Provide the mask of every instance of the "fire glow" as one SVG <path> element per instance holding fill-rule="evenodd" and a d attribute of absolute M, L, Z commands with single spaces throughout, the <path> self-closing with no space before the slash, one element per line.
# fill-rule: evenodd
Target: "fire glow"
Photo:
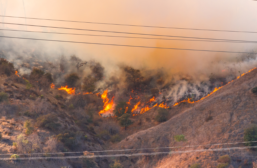
<path fill-rule="evenodd" d="M 99 113 L 100 116 L 102 116 L 102 114 L 108 113 L 112 113 L 112 111 L 114 107 L 114 100 L 113 102 L 114 96 L 110 102 L 109 101 L 108 94 L 108 90 L 105 90 L 101 96 L 102 99 L 104 104 L 103 111 L 102 109 Z"/>
<path fill-rule="evenodd" d="M 215 87 L 215 88 L 212 92 L 207 95 L 208 96 L 203 97 L 200 99 L 196 101 L 191 101 L 189 97 L 187 100 L 185 100 L 181 101 L 174 104 L 173 106 L 176 106 L 180 104 L 181 103 L 186 102 L 192 104 L 200 101 L 208 97 L 214 93 L 219 90 L 223 87 L 235 81 L 236 80 L 231 80 L 233 81 L 228 82 L 226 85 L 218 87 L 219 88 Z M 248 73 L 256 69 L 257 68 L 254 68 L 252 69 L 247 72 L 242 74 L 235 79 L 238 79 Z"/>
<path fill-rule="evenodd" d="M 53 83 L 50 85 L 51 89 L 54 89 L 55 87 L 55 85 Z"/>
<path fill-rule="evenodd" d="M 68 88 L 68 86 L 63 87 L 65 86 L 60 86 L 62 87 L 57 89 L 59 90 L 63 90 L 67 92 L 68 94 L 75 95 L 75 87 L 74 89 L 70 88 Z"/>
<path fill-rule="evenodd" d="M 15 70 L 15 75 L 19 77 L 20 77 L 17 70 L 16 72 Z"/>

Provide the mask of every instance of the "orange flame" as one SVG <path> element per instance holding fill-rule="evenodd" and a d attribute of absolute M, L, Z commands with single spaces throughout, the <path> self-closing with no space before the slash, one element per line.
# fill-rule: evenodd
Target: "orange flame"
<path fill-rule="evenodd" d="M 150 103 L 151 102 L 155 101 L 155 97 L 154 97 L 150 99 Z"/>
<path fill-rule="evenodd" d="M 131 103 L 129 102 L 133 99 L 130 95 L 130 98 L 128 102 L 126 102 L 129 106 Z"/>
<path fill-rule="evenodd" d="M 15 71 L 15 75 L 19 77 L 21 76 L 18 75 L 18 71 Z"/>
<path fill-rule="evenodd" d="M 133 109 L 130 111 L 132 112 L 136 110 L 137 109 L 138 109 L 139 104 L 140 106 L 140 101 L 135 105 L 134 105 Z"/>
<path fill-rule="evenodd" d="M 94 93 L 91 92 L 84 92 L 83 95 L 92 94 Z"/>
<path fill-rule="evenodd" d="M 57 89 L 60 90 L 64 90 L 69 94 L 70 94 L 74 95 L 75 93 L 75 87 L 74 89 L 70 88 L 68 88 L 68 86 L 63 87 L 65 86 L 60 86 L 62 87 Z"/>
<path fill-rule="evenodd" d="M 180 102 L 175 103 L 173 106 L 176 106 L 183 102 L 186 102 L 192 104 L 200 101 L 208 97 L 214 93 L 219 90 L 223 87 L 235 81 L 236 80 L 233 80 L 229 82 L 225 85 L 217 88 L 216 86 L 215 89 L 210 93 L 206 96 L 201 98 L 202 99 L 200 99 L 196 101 L 192 101 L 188 98 L 187 100 L 184 100 Z M 256 67 L 252 69 L 247 72 L 242 74 L 235 79 L 238 79 L 248 73 L 256 69 Z"/>
<path fill-rule="evenodd" d="M 109 101 L 108 94 L 108 90 L 105 90 L 101 96 L 101 97 L 103 100 L 104 106 L 103 111 L 102 109 L 99 113 L 100 117 L 102 113 L 103 114 L 109 111 L 113 110 L 114 104 L 114 100 L 113 102 L 114 96 L 111 101 L 110 103 Z"/>
<path fill-rule="evenodd" d="M 49 86 L 53 89 L 55 88 L 55 85 L 53 83 Z"/>

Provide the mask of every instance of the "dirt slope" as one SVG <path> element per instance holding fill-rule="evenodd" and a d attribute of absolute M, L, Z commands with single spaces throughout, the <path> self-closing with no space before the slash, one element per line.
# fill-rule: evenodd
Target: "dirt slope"
<path fill-rule="evenodd" d="M 173 117 L 165 123 L 156 126 L 136 133 L 126 138 L 115 146 L 116 149 L 127 148 L 131 148 L 144 153 L 157 151 L 157 152 L 166 150 L 140 150 L 140 148 L 163 147 L 174 146 L 200 145 L 217 143 L 238 142 L 243 142 L 244 129 L 248 127 L 252 124 L 257 124 L 257 115 L 256 111 L 257 105 L 257 97 L 250 90 L 257 85 L 257 69 L 230 84 L 225 86 L 209 97 L 195 104 L 190 108 Z M 217 160 L 220 155 L 228 154 L 232 160 L 230 167 L 252 167 L 252 162 L 256 160 L 253 156 L 257 154 L 247 150 L 233 150 L 235 151 L 211 152 L 204 152 L 154 156 L 154 157 L 147 156 L 141 157 L 122 158 L 121 160 L 125 167 L 147 167 L 174 168 L 172 167 L 186 168 L 195 163 L 200 163 L 202 167 L 206 168 L 217 167 L 218 163 Z M 178 150 L 207 149 L 211 149 L 218 146 L 210 145 L 191 148 L 181 148 Z M 185 136 L 186 141 L 182 142 L 175 141 L 174 136 L 182 134 Z M 219 147 L 233 147 L 233 145 L 224 145 Z M 171 151 L 175 151 L 179 149 L 174 149 Z M 239 146 L 244 146 L 241 143 Z"/>

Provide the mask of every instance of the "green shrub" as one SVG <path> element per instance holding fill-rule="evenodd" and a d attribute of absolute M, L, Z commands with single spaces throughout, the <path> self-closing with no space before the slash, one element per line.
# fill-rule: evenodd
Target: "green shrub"
<path fill-rule="evenodd" d="M 33 87 L 33 85 L 27 80 L 25 80 L 26 84 L 26 89 L 29 89 Z"/>
<path fill-rule="evenodd" d="M 24 116 L 26 116 L 32 118 L 37 117 L 37 114 L 32 112 L 26 111 L 25 113 L 24 111 Z"/>
<path fill-rule="evenodd" d="M 120 117 L 124 114 L 126 113 L 124 112 L 129 113 L 130 113 L 130 110 L 128 110 L 128 106 L 126 102 L 122 101 L 123 102 L 119 102 L 116 106 L 114 112 L 115 116 Z"/>
<path fill-rule="evenodd" d="M 201 165 L 198 163 L 194 163 L 196 164 L 193 164 L 189 167 L 192 168 L 201 168 Z"/>
<path fill-rule="evenodd" d="M 229 155 L 223 155 L 222 157 L 221 155 L 217 161 L 221 163 L 230 163 L 231 161 L 231 159 Z"/>
<path fill-rule="evenodd" d="M 174 136 L 174 139 L 178 142 L 182 141 L 186 141 L 185 137 L 182 133 L 181 135 L 178 135 Z"/>
<path fill-rule="evenodd" d="M 257 87 L 255 87 L 252 89 L 252 93 L 257 94 Z"/>
<path fill-rule="evenodd" d="M 13 146 L 16 147 L 17 147 L 17 142 L 13 142 Z"/>
<path fill-rule="evenodd" d="M 33 133 L 34 129 L 32 126 L 31 122 L 27 120 L 26 122 L 25 120 L 24 126 L 25 130 L 25 134 L 27 135 L 31 135 L 29 134 Z"/>
<path fill-rule="evenodd" d="M 56 116 L 54 115 L 49 114 L 45 115 L 38 117 L 36 122 L 36 126 L 41 127 L 54 131 L 58 130 L 61 125 L 60 124 L 56 122 L 58 120 Z"/>
<path fill-rule="evenodd" d="M 70 104 L 69 107 L 69 109 L 74 109 L 74 108 L 73 104 Z"/>
<path fill-rule="evenodd" d="M 217 168 L 226 168 L 230 165 L 227 163 L 222 163 L 218 164 Z"/>
<path fill-rule="evenodd" d="M 158 113 L 155 119 L 155 120 L 159 122 L 163 122 L 167 121 L 168 117 L 168 110 L 161 108 L 158 110 Z"/>
<path fill-rule="evenodd" d="M 97 138 L 98 137 L 105 140 L 109 140 L 110 139 L 110 135 L 108 131 L 106 130 L 104 130 L 100 132 L 97 134 Z"/>
<path fill-rule="evenodd" d="M 96 164 L 94 160 L 85 158 L 83 160 L 83 168 L 95 168 L 96 166 Z"/>
<path fill-rule="evenodd" d="M 78 142 L 76 140 L 76 133 L 69 131 L 71 132 L 67 132 L 62 134 L 58 134 L 57 136 L 57 140 L 61 141 L 62 143 L 70 149 L 72 150 L 76 148 L 78 146 Z"/>
<path fill-rule="evenodd" d="M 123 168 L 123 167 L 120 162 L 115 160 L 113 164 L 110 165 L 110 168 Z"/>
<path fill-rule="evenodd" d="M 15 154 L 13 154 L 13 156 L 12 154 L 10 158 L 15 159 L 19 158 L 19 155 Z"/>
<path fill-rule="evenodd" d="M 244 144 L 247 146 L 256 146 L 257 144 L 256 142 L 250 142 L 253 141 L 257 141 L 257 126 L 255 125 L 252 126 L 244 130 L 244 141 L 248 142 Z M 252 150 L 256 150 L 254 147 Z"/>
<path fill-rule="evenodd" d="M 2 138 L 2 133 L 0 131 L 0 141 Z"/>
<path fill-rule="evenodd" d="M 124 114 L 119 118 L 118 117 L 119 123 L 120 125 L 125 128 L 125 131 L 127 127 L 133 123 L 130 119 L 130 114 L 126 113 Z"/>
<path fill-rule="evenodd" d="M 8 99 L 8 94 L 4 92 L 0 92 L 0 102 L 7 101 Z"/>
<path fill-rule="evenodd" d="M 121 141 L 121 137 L 117 134 L 115 136 L 114 134 L 111 138 L 111 142 L 113 142 L 113 143 Z"/>

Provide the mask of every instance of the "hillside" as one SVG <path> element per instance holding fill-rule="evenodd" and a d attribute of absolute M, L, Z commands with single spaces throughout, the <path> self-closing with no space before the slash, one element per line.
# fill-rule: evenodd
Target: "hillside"
<path fill-rule="evenodd" d="M 253 124 L 257 124 L 257 115 L 256 111 L 257 105 L 257 96 L 252 93 L 251 89 L 257 86 L 257 71 L 256 69 L 239 79 L 225 86 L 207 98 L 197 103 L 192 104 L 192 107 L 183 111 L 179 114 L 174 116 L 166 122 L 148 129 L 139 132 L 127 137 L 115 146 L 115 149 L 136 149 L 132 152 L 142 152 L 142 153 L 186 150 L 205 149 L 237 147 L 244 147 L 244 144 L 224 145 L 207 145 L 209 144 L 243 142 L 244 140 L 244 130 Z M 187 168 L 196 163 L 200 163 L 201 167 L 208 168 L 216 167 L 220 163 L 217 161 L 220 156 L 225 155 L 229 155 L 231 159 L 230 168 L 235 167 L 252 167 L 252 163 L 256 160 L 256 153 L 247 149 L 245 150 L 236 150 L 209 152 L 194 152 L 168 155 L 166 154 L 154 156 L 130 157 L 122 157 L 122 162 L 125 167 L 147 167 L 170 168 Z M 204 145 L 206 146 L 192 147 L 188 148 L 182 147 L 178 149 L 164 150 L 159 149 L 151 150 L 149 149 L 139 150 L 143 148 L 170 147 L 187 146 L 190 145 Z M 178 135 L 184 135 L 185 141 L 177 142 L 178 138 Z M 175 109 L 179 107 L 174 107 Z"/>

